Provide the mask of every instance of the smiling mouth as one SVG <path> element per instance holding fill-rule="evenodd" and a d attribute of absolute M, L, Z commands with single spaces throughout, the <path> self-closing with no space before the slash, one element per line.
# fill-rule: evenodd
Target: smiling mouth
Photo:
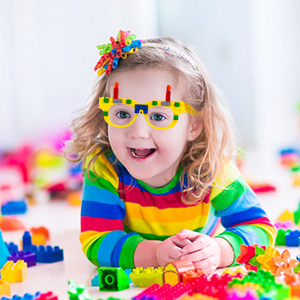
<path fill-rule="evenodd" d="M 141 149 L 133 148 L 129 148 L 130 152 L 134 158 L 146 158 L 153 154 L 156 150 L 155 148 L 149 148 Z"/>

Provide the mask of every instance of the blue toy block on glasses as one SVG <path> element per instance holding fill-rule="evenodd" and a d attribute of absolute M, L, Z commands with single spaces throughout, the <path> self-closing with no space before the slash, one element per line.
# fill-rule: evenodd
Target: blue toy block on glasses
<path fill-rule="evenodd" d="M 4 215 L 11 215 L 22 214 L 26 213 L 27 209 L 27 205 L 24 199 L 17 201 L 10 201 L 5 203 L 1 205 L 1 214 Z"/>
<path fill-rule="evenodd" d="M 36 254 L 36 262 L 39 263 L 52 263 L 56 262 L 61 261 L 64 259 L 63 254 L 63 250 L 58 246 L 54 246 L 52 249 L 52 246 L 46 246 L 40 245 L 38 248 L 36 245 L 32 245 L 29 250 Z"/>

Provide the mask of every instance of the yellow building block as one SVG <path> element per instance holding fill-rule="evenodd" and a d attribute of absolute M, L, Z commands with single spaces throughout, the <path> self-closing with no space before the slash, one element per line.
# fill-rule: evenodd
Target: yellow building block
<path fill-rule="evenodd" d="M 139 267 L 134 269 L 133 268 L 132 273 L 129 274 L 129 275 L 132 281 L 136 286 L 141 287 L 147 287 L 155 283 L 157 283 L 161 285 L 163 284 L 163 271 L 164 267 L 152 268 L 154 267 L 141 268 L 143 267 Z"/>
<path fill-rule="evenodd" d="M 46 246 L 46 240 L 45 236 L 39 233 L 34 233 L 36 234 L 32 234 L 32 244 L 34 245 L 38 245 L 36 246 L 42 245 Z"/>
<path fill-rule="evenodd" d="M 287 209 L 283 211 L 277 219 L 276 221 L 283 221 L 281 222 L 288 221 L 293 221 L 294 223 L 294 213 L 291 211 Z"/>
<path fill-rule="evenodd" d="M 10 283 L 5 281 L 2 279 L 0 279 L 0 295 L 3 296 L 5 295 L 6 297 L 6 295 L 9 296 L 11 295 Z"/>
<path fill-rule="evenodd" d="M 300 186 L 300 174 L 298 173 L 293 173 L 292 175 L 293 181 L 293 185 L 296 186 Z"/>
<path fill-rule="evenodd" d="M 7 261 L 6 263 L 3 267 L 1 271 L 1 279 L 2 279 L 11 283 L 18 282 L 23 282 L 24 280 L 27 276 L 27 263 L 26 263 L 22 260 L 18 260 L 14 265 L 13 261 Z"/>

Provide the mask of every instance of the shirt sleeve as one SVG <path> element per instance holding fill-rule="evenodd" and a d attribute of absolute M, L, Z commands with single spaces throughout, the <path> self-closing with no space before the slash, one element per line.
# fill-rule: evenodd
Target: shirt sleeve
<path fill-rule="evenodd" d="M 225 187 L 221 188 L 223 185 L 220 177 L 218 177 L 212 186 L 210 200 L 215 210 L 215 215 L 220 218 L 225 231 L 215 237 L 223 238 L 230 243 L 234 251 L 235 259 L 240 253 L 240 245 L 243 244 L 250 245 L 255 244 L 268 246 L 269 245 L 273 246 L 276 238 L 276 229 L 270 222 L 265 212 L 262 208 L 255 194 L 248 185 L 235 166 L 232 161 L 224 167 L 225 183 Z"/>
<path fill-rule="evenodd" d="M 117 191 L 118 187 L 118 175 L 104 153 L 96 161 L 94 167 L 89 170 L 85 169 L 84 178 L 81 212 L 81 231 L 80 240 L 83 251 L 87 257 L 94 265 L 99 266 L 130 268 L 134 268 L 134 253 L 137 246 L 144 239 L 136 233 L 125 233 L 123 225 L 123 220 L 125 216 L 125 204 L 119 196 Z M 87 157 L 86 166 L 93 156 Z M 90 178 L 87 176 L 89 171 Z"/>

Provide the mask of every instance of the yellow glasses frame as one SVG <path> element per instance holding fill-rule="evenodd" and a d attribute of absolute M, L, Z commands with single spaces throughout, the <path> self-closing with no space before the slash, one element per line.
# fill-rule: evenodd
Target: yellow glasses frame
<path fill-rule="evenodd" d="M 144 114 L 146 120 L 149 125 L 154 128 L 161 130 L 168 129 L 174 126 L 177 122 L 180 114 L 184 113 L 188 113 L 195 116 L 201 116 L 201 113 L 185 102 L 169 101 L 152 100 L 145 103 L 140 103 L 134 100 L 129 99 L 125 98 L 121 99 L 114 99 L 113 97 L 107 98 L 109 97 L 99 97 L 99 107 L 103 111 L 103 115 L 106 122 L 111 125 L 115 127 L 127 127 L 131 125 L 135 120 L 138 114 Z M 109 118 L 109 111 L 110 107 L 117 104 L 123 104 L 128 105 L 134 108 L 135 115 L 131 122 L 125 125 L 117 125 L 112 123 Z M 161 106 L 170 108 L 173 112 L 173 120 L 169 126 L 163 128 L 154 126 L 155 125 L 151 124 L 147 116 L 148 108 L 156 107 Z"/>

